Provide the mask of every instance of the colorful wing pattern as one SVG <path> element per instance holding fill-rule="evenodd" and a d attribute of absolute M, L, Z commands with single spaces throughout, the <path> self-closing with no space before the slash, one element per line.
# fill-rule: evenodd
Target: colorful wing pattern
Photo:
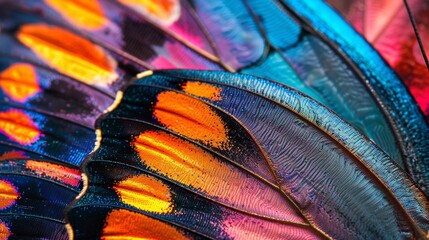
<path fill-rule="evenodd" d="M 325 104 L 366 134 L 381 146 L 401 165 L 409 169 L 411 174 L 424 185 L 425 177 L 417 163 L 426 158 L 424 151 L 427 143 L 423 140 L 410 141 L 406 133 L 401 131 L 409 121 L 390 116 L 390 110 L 383 107 L 385 103 L 377 91 L 384 92 L 384 86 L 380 87 L 365 81 L 369 74 L 356 72 L 356 64 L 339 54 L 332 45 L 332 41 L 325 40 L 314 26 L 309 26 L 293 16 L 293 10 L 287 8 L 294 5 L 275 1 L 226 1 L 218 0 L 214 2 L 194 1 L 187 3 L 180 1 L 172 1 L 168 6 L 180 9 L 181 17 L 171 17 L 172 22 L 154 21 L 154 15 L 146 12 L 141 8 L 157 5 L 152 3 L 124 2 L 126 7 L 107 1 L 73 2 L 69 4 L 61 4 L 57 1 L 47 1 L 37 0 L 29 4 L 25 1 L 14 1 L 7 5 L 16 5 L 17 11 L 33 15 L 38 13 L 44 21 L 66 27 L 94 41 L 110 51 L 112 55 L 120 58 L 118 65 L 122 65 L 126 62 L 128 72 L 133 73 L 147 69 L 178 68 L 207 69 L 223 69 L 242 72 L 270 78 L 289 84 L 317 99 Z M 98 21 L 97 28 L 91 25 L 83 26 L 79 23 L 87 18 Z M 97 16 L 74 15 L 72 11 L 82 11 L 86 9 Z M 277 24 L 278 19 L 291 30 L 286 32 Z M 9 17 L 6 19 L 27 19 L 32 17 Z M 196 33 L 203 44 L 196 44 Z M 175 15 L 175 11 L 163 13 Z M 418 132 L 416 128 L 406 132 Z M 23 20 L 14 20 L 22 24 Z M 404 115 L 403 110 L 397 115 Z M 165 11 L 164 7 L 157 10 Z M 190 22 L 188 27 L 184 22 Z M 105 34 L 99 34 L 102 29 Z M 286 78 L 284 72 L 288 73 Z"/>
<path fill-rule="evenodd" d="M 84 239 L 92 238 L 115 239 L 144 237 L 149 238 L 293 239 L 328 238 L 348 239 L 397 238 L 424 238 L 428 230 L 427 201 L 425 194 L 429 173 L 428 125 L 413 99 L 394 73 L 372 48 L 336 13 L 322 1 L 257 0 L 211 1 L 189 0 L 128 0 L 108 1 L 6 0 L 0 2 L 0 154 L 0 197 L 0 229 L 0 238 Z M 164 71 L 146 72 L 135 82 L 134 75 L 147 70 L 183 68 L 245 73 L 276 80 L 272 81 L 246 75 L 206 71 Z M 94 124 L 97 120 L 97 150 L 83 160 L 93 149 L 96 139 Z M 321 103 L 317 103 L 284 85 L 300 91 Z M 81 190 L 78 199 L 64 211 Z M 79 165 L 83 174 L 84 190 L 81 181 Z M 66 211 L 69 225 L 64 226 Z M 385 26 L 377 20 L 375 27 Z M 413 183 L 405 171 L 418 183 Z"/>
<path fill-rule="evenodd" d="M 64 209 L 78 194 L 83 189 L 79 167 L 84 158 L 92 151 L 95 141 L 94 122 L 113 101 L 112 90 L 102 83 L 110 75 L 117 75 L 113 71 L 109 73 L 97 64 L 96 59 L 107 59 L 102 49 L 81 38 L 55 26 L 37 24 L 20 26 L 14 30 L 12 25 L 5 24 L 1 35 L 0 64 L 0 173 L 1 194 L 0 201 L 1 239 L 69 239 L 64 220 Z M 98 56 L 90 55 L 99 52 Z"/>
<path fill-rule="evenodd" d="M 428 226 L 426 197 L 393 162 L 389 157 L 345 122 L 312 100 L 290 89 L 269 81 L 249 76 L 212 72 L 157 72 L 130 85 L 117 100 L 116 108 L 98 121 L 99 146 L 83 165 L 88 179 L 84 193 L 68 211 L 68 218 L 77 239 L 100 237 L 106 239 L 139 237 L 154 234 L 153 230 L 139 227 L 140 231 L 130 231 L 126 227 L 135 214 L 143 214 L 142 221 L 135 223 L 144 227 L 146 217 L 163 228 L 174 229 L 173 233 L 185 237 L 277 239 L 312 239 L 317 238 L 356 239 L 423 237 Z M 101 222 L 97 227 L 89 227 L 91 222 Z M 256 88 L 265 90 L 259 94 L 254 92 Z M 347 132 L 346 140 L 339 136 Z M 274 99 L 283 99 L 281 103 Z M 392 179 L 392 173 L 398 178 Z"/>

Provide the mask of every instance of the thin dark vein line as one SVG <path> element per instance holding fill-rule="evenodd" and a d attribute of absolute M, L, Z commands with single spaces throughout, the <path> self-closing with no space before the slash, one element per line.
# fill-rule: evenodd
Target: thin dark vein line
<path fill-rule="evenodd" d="M 236 72 L 236 71 L 233 67 L 228 65 L 221 57 L 221 55 L 217 45 L 216 44 L 214 38 L 206 26 L 201 20 L 198 14 L 194 8 L 193 8 L 189 2 L 189 0 L 183 0 L 183 3 L 187 5 L 186 6 L 191 16 L 196 22 L 200 29 L 203 33 L 208 41 L 212 49 L 214 54 L 218 59 L 218 63 L 227 71 L 232 72 Z"/>
<path fill-rule="evenodd" d="M 421 38 L 418 30 L 417 25 L 414 18 L 411 10 L 407 1 L 408 0 L 403 0 L 403 2 L 406 8 L 407 12 L 407 13 L 412 24 L 413 28 L 415 34 L 423 57 L 427 68 L 429 71 L 429 61 L 426 54 Z"/>
<path fill-rule="evenodd" d="M 219 51 L 216 46 L 214 42 L 213 38 L 206 27 L 205 26 L 201 21 L 198 16 L 194 8 L 192 8 L 190 2 L 189 4 L 188 0 L 184 0 L 180 2 L 183 4 L 187 4 L 183 7 L 187 8 L 188 11 L 190 15 L 195 21 L 195 22 L 200 28 L 207 40 L 211 49 L 212 49 L 214 56 L 216 56 L 219 60 L 221 64 L 227 64 L 223 62 L 220 56 Z"/>

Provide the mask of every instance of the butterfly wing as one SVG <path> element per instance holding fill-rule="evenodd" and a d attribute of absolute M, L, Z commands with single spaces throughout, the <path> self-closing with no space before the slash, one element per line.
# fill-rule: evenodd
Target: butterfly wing
<path fill-rule="evenodd" d="M 19 1 L 10 3 L 20 10 L 34 14 L 34 9 L 42 10 L 41 18 L 50 23 L 55 23 L 77 32 L 101 45 L 120 61 L 118 63 L 125 71 L 131 68 L 123 68 L 124 62 L 134 62 L 132 72 L 148 68 L 175 68 L 179 67 L 194 68 L 239 70 L 246 73 L 276 79 L 299 89 L 325 104 L 354 125 L 381 146 L 401 165 L 409 169 L 414 169 L 408 162 L 421 158 L 421 154 L 407 154 L 411 150 L 405 147 L 405 136 L 396 136 L 395 129 L 400 128 L 389 116 L 380 97 L 371 90 L 372 86 L 367 83 L 362 75 L 356 73 L 355 66 L 337 52 L 328 39 L 321 37 L 313 27 L 300 22 L 281 1 L 250 1 L 244 2 L 236 1 L 232 4 L 226 1 L 219 0 L 210 4 L 199 1 L 184 2 L 174 1 L 165 5 L 147 5 L 123 1 L 122 5 L 109 2 L 71 2 L 67 8 L 56 1 L 35 1 L 29 6 Z M 198 36 L 213 47 L 212 56 L 204 43 L 199 48 L 194 40 L 186 40 L 193 34 Z M 71 8 L 97 15 L 81 16 L 70 14 Z M 80 24 L 87 18 L 99 21 L 97 27 Z M 179 28 L 175 26 L 184 21 L 183 18 L 192 19 L 190 23 Z M 158 6 L 156 13 L 146 10 L 145 6 Z M 284 31 L 277 22 L 278 18 L 290 31 Z M 184 15 L 174 17 L 180 10 Z M 133 19 L 134 23 L 127 24 L 128 19 Z M 127 81 L 118 80 L 118 86 Z M 189 61 L 199 62 L 199 67 Z M 161 16 L 170 16 L 168 21 Z M 94 8 L 99 10 L 88 11 Z M 103 30 L 105 34 L 99 34 Z"/>
<path fill-rule="evenodd" d="M 192 72 L 165 77 L 155 86 L 148 83 L 140 83 L 128 88 L 135 91 L 123 109 L 119 107 L 111 119 L 103 120 L 107 127 L 100 127 L 109 136 L 102 140 L 119 150 L 123 157 L 118 160 L 103 146 L 87 165 L 88 176 L 96 186 L 89 185 L 87 193 L 69 213 L 76 236 L 98 236 L 127 230 L 126 226 L 114 228 L 119 219 L 139 218 L 141 222 L 150 222 L 158 228 L 141 230 L 156 237 L 165 230 L 171 238 L 183 236 L 192 238 L 245 236 L 246 232 L 263 238 L 266 229 L 272 237 L 290 234 L 290 238 L 334 236 L 378 237 L 381 233 L 381 227 L 365 232 L 366 225 L 358 223 L 353 216 L 374 220 L 361 213 L 363 206 L 350 209 L 345 203 L 358 187 L 344 191 L 339 199 L 325 193 L 344 188 L 341 177 L 327 178 L 334 182 L 327 191 L 317 185 L 327 180 L 318 177 L 329 170 L 317 170 L 317 176 L 307 173 L 301 175 L 299 164 L 284 168 L 284 159 L 284 149 L 272 143 L 290 134 L 275 116 L 282 116 L 296 129 L 296 140 L 311 136 L 299 131 L 310 126 L 319 141 L 330 143 L 321 156 L 314 156 L 315 149 L 306 149 L 309 158 L 325 157 L 348 163 L 366 185 L 374 186 L 363 195 L 376 190 L 386 207 L 384 214 L 394 217 L 395 226 L 382 225 L 394 236 L 423 236 L 426 228 L 425 198 L 391 162 L 388 158 L 346 124 L 343 132 L 331 130 L 334 117 L 324 122 L 324 115 L 333 116 L 330 112 L 303 118 L 289 118 L 283 106 L 295 106 L 293 112 L 301 110 L 290 102 L 287 94 L 279 95 L 271 93 L 283 89 L 281 85 L 264 90 L 259 79 L 241 78 L 249 87 L 232 80 L 236 77 L 219 74 L 230 84 L 239 88 L 229 87 L 220 82 L 204 87 L 211 75 Z M 323 16 L 315 16 L 311 3 L 288 1 L 233 1 L 215 1 L 211 4 L 200 1 L 170 1 L 166 4 L 141 5 L 125 0 L 118 3 L 103 1 L 79 1 L 62 4 L 58 1 L 7 1 L 2 6 L 2 19 L 3 55 L 8 58 L 11 46 L 18 51 L 11 55 L 27 64 L 36 65 L 53 76 L 59 75 L 85 89 L 84 106 L 92 105 L 92 98 L 100 108 L 89 112 L 90 107 L 81 109 L 66 97 L 57 103 L 59 107 L 47 108 L 45 103 L 53 104 L 47 95 L 31 95 L 23 105 L 8 92 L 5 98 L 15 103 L 4 103 L 3 130 L 5 149 L 13 151 L 19 149 L 32 155 L 78 165 L 91 148 L 94 135 L 86 136 L 68 125 L 82 127 L 89 131 L 94 120 L 112 100 L 110 96 L 130 81 L 131 75 L 143 70 L 169 68 L 220 69 L 244 72 L 276 79 L 292 85 L 324 103 L 372 138 L 400 163 L 403 155 L 405 165 L 424 187 L 423 166 L 419 161 L 425 158 L 425 135 L 427 130 L 408 95 L 385 65 L 375 66 L 372 57 L 377 61 L 378 57 L 355 33 L 343 37 Z M 203 182 L 205 174 L 214 176 L 213 172 L 203 171 L 191 182 L 163 169 L 155 169 L 146 162 L 141 164 L 141 154 L 135 150 L 139 145 L 146 157 L 167 159 L 157 152 L 167 153 L 171 144 L 177 148 L 182 147 L 178 161 L 185 165 L 182 170 L 194 170 L 195 166 L 185 161 L 196 155 L 205 156 L 215 169 L 225 165 L 226 179 L 238 179 L 264 190 L 253 204 L 230 196 L 237 191 L 254 196 L 239 184 L 231 187 L 225 196 Z M 77 216 L 91 212 L 98 225 L 91 230 L 76 221 Z M 258 107 L 268 115 L 257 115 L 260 122 L 274 125 L 265 136 L 252 120 Z M 10 136 L 10 118 L 16 119 L 13 129 L 30 128 L 31 137 Z M 333 216 L 337 224 L 352 222 L 353 230 L 332 227 L 326 216 Z M 136 197 L 130 190 L 140 192 L 155 192 L 142 195 L 141 205 L 121 200 Z M 368 145 L 358 156 L 354 155 L 357 147 L 351 132 Z M 336 20 L 349 32 L 348 26 L 320 2 L 315 4 Z M 310 139 L 295 142 L 289 149 L 299 149 L 313 144 Z M 253 109 L 245 108 L 240 101 L 247 98 L 254 99 Z M 190 116 L 188 103 L 200 111 L 197 118 Z M 37 146 L 25 143 L 51 135 Z M 281 19 L 289 31 L 282 31 L 275 19 Z M 58 88 L 52 87 L 54 95 L 67 95 Z M 42 89 L 50 89 L 54 80 L 48 80 Z M 197 80 L 193 83 L 180 79 L 182 75 Z M 363 49 L 352 50 L 353 40 Z M 58 136 L 58 129 L 66 129 L 66 135 Z M 142 184 L 150 186 L 149 190 L 134 187 Z M 193 218 L 206 220 L 194 226 Z M 393 83 L 382 81 L 386 73 Z M 229 100 L 218 99 L 224 91 Z M 213 183 L 226 181 L 213 176 Z M 91 208 L 93 203 L 102 204 L 102 208 Z M 398 179 L 390 180 L 391 173 L 399 175 Z M 25 91 L 38 92 L 34 85 Z M 85 139 L 91 143 L 76 141 L 75 137 Z M 9 114 L 9 109 L 16 107 L 19 111 Z M 146 206 L 155 200 L 155 209 Z M 270 209 L 254 207 L 260 203 Z M 195 205 L 188 202 L 189 197 L 195 199 Z M 111 169 L 115 169 L 116 176 L 109 175 Z M 232 106 L 242 107 L 242 114 Z M 366 96 L 357 100 L 349 96 Z M 324 204 L 323 213 L 316 209 Z M 76 124 L 81 117 L 84 126 Z M 292 179 L 302 183 L 295 186 Z M 210 233 L 207 226 L 217 230 Z M 210 209 L 219 210 L 218 216 Z M 157 108 L 152 104 L 162 102 Z M 148 91 L 144 97 L 140 91 Z M 151 144 L 160 141 L 161 146 Z M 397 188 L 408 189 L 405 193 Z M 327 166 L 313 165 L 323 169 Z M 309 193 L 300 190 L 309 188 Z M 389 111 L 393 111 L 392 120 Z"/>
<path fill-rule="evenodd" d="M 103 238 L 157 236 L 162 238 L 174 233 L 181 237 L 236 238 L 281 238 L 285 236 L 292 239 L 315 238 L 372 238 L 418 236 L 425 233 L 427 228 L 427 208 L 424 196 L 390 158 L 346 123 L 326 109 L 303 95 L 270 81 L 248 76 L 214 72 L 157 72 L 127 87 L 117 107 L 98 121 L 99 144 L 97 149 L 84 164 L 85 173 L 88 177 L 84 194 L 68 210 L 68 218 L 76 238 L 99 237 Z M 157 225 L 156 229 L 169 229 L 164 235 L 144 227 L 145 219 Z M 103 222 L 90 230 L 82 215 Z M 126 228 L 133 216 L 142 219 L 137 228 Z M 263 95 L 241 88 L 239 84 L 267 92 Z M 271 100 L 267 97 L 282 99 L 283 104 Z M 340 134 L 347 134 L 346 138 L 339 138 Z M 390 216 L 381 221 L 381 216 Z"/>
<path fill-rule="evenodd" d="M 52 30 L 52 26 L 32 24 L 21 26 L 14 34 L 1 33 L 0 38 L 2 43 L 0 51 L 0 160 L 0 196 L 0 217 L 1 221 L 0 236 L 4 239 L 38 238 L 43 239 L 68 239 L 63 213 L 65 208 L 78 194 L 82 189 L 80 172 L 78 166 L 94 147 L 95 137 L 93 128 L 96 118 L 114 101 L 107 87 L 84 81 L 93 63 L 88 62 L 84 55 L 71 55 L 74 46 L 55 41 L 50 35 L 36 30 Z M 68 67 L 79 66 L 82 62 L 88 72 L 72 73 Z M 64 66 L 64 58 L 73 62 Z M 97 48 L 91 44 L 90 48 L 81 48 L 85 50 Z M 6 24 L 4 30 L 8 29 Z"/>

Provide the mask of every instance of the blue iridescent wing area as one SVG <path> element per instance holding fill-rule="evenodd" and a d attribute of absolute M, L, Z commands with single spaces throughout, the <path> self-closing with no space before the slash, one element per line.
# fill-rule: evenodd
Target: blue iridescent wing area
<path fill-rule="evenodd" d="M 271 81 L 250 76 L 216 72 L 178 71 L 146 72 L 145 77 L 130 85 L 118 95 L 114 109 L 97 122 L 98 142 L 96 151 L 84 162 L 83 171 L 87 179 L 84 192 L 67 211 L 75 239 L 149 236 L 161 238 L 236 238 L 275 239 L 279 238 L 298 239 L 331 238 L 337 239 L 416 238 L 424 237 L 429 227 L 427 198 L 390 157 L 343 120 L 319 104 L 295 91 Z M 145 227 L 147 223 L 154 224 L 154 228 Z"/>
<path fill-rule="evenodd" d="M 373 48 L 337 13 L 325 3 L 319 0 L 315 1 L 305 1 L 283 0 L 289 11 L 294 12 L 297 18 L 310 25 L 322 36 L 328 39 L 342 50 L 350 61 L 354 62 L 359 71 L 364 75 L 368 82 L 377 93 L 378 97 L 381 101 L 389 114 L 392 126 L 399 136 L 398 140 L 402 146 L 402 150 L 410 157 L 406 162 L 406 167 L 409 172 L 418 183 L 421 188 L 426 189 L 428 180 L 429 146 L 429 127 L 423 115 L 412 96 L 407 91 L 405 86 L 394 72 Z"/>

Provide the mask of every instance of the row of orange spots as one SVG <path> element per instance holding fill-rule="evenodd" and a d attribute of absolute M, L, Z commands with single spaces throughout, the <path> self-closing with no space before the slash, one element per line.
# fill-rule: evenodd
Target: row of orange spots
<path fill-rule="evenodd" d="M 144 215 L 122 209 L 114 210 L 107 216 L 101 239 L 108 240 L 123 240 L 146 239 L 174 239 L 176 240 L 187 239 L 183 232 L 163 222 Z"/>
<path fill-rule="evenodd" d="M 14 150 L 6 152 L 1 155 L 0 156 L 0 161 L 2 160 L 6 160 L 20 158 L 27 158 L 27 157 L 24 152 L 20 151 L 17 151 Z"/>
<path fill-rule="evenodd" d="M 173 204 L 169 187 L 164 184 L 158 180 L 152 177 L 145 175 L 138 175 L 126 179 L 120 182 L 114 186 L 114 188 L 123 203 L 130 205 L 137 208 L 141 210 L 158 213 L 168 213 L 172 212 L 173 208 Z"/>
<path fill-rule="evenodd" d="M 153 113 L 159 122 L 168 128 L 192 139 L 198 140 L 213 147 L 226 150 L 226 149 L 230 149 L 231 145 L 228 140 L 228 136 L 227 129 L 223 120 L 207 105 L 201 101 L 185 95 L 170 91 L 162 92 L 157 96 L 157 101 Z"/>
<path fill-rule="evenodd" d="M 179 19 L 180 15 L 180 0 L 161 0 L 163 1 L 157 0 L 117 0 L 121 3 L 128 6 L 143 15 L 147 17 L 164 25 L 170 25 Z"/>
<path fill-rule="evenodd" d="M 26 168 L 32 171 L 40 176 L 46 176 L 57 180 L 69 185 L 74 186 L 78 186 L 80 179 L 80 172 L 78 169 L 74 169 L 67 167 L 59 165 L 46 162 L 35 161 L 33 160 L 28 160 L 26 163 Z"/>
<path fill-rule="evenodd" d="M 35 53 L 42 59 L 60 72 L 70 76 L 82 82 L 92 85 L 107 86 L 116 80 L 119 77 L 115 71 L 116 63 L 114 59 L 106 54 L 103 49 L 87 40 L 68 31 L 61 28 L 44 24 L 28 24 L 21 27 L 17 35 L 18 40 Z"/>
<path fill-rule="evenodd" d="M 1 240 L 5 240 L 8 239 L 8 238 L 11 234 L 8 227 L 7 226 L 7 225 L 0 220 L 0 238 Z"/>
<path fill-rule="evenodd" d="M 23 112 L 19 110 L 12 109 L 4 112 L 0 112 L 0 132 L 4 133 L 10 138 L 15 141 L 23 145 L 29 145 L 37 141 L 41 134 L 37 126 L 28 115 Z"/>
<path fill-rule="evenodd" d="M 185 92 L 196 96 L 205 98 L 214 101 L 218 101 L 222 100 L 221 93 L 222 89 L 218 87 L 206 83 L 187 81 L 182 87 L 182 88 Z"/>
<path fill-rule="evenodd" d="M 135 137 L 131 144 L 139 156 L 140 160 L 150 169 L 173 180 L 181 183 L 186 186 L 197 189 L 214 199 L 220 200 L 228 205 L 240 208 L 246 211 L 251 211 L 263 215 L 302 223 L 303 221 L 286 201 L 281 194 L 255 179 L 245 174 L 238 169 L 224 163 L 196 145 L 167 133 L 159 131 L 146 131 Z"/>
<path fill-rule="evenodd" d="M 15 186 L 11 183 L 5 180 L 0 180 L 0 210 L 9 207 L 15 203 L 19 196 L 19 194 Z"/>
<path fill-rule="evenodd" d="M 97 0 L 76 0 L 72 1 L 56 0 L 45 0 L 45 3 L 58 12 L 67 20 L 72 23 L 79 27 L 87 29 L 94 30 L 104 27 L 109 21 L 104 14 L 102 8 Z"/>
<path fill-rule="evenodd" d="M 36 71 L 33 66 L 23 63 L 17 63 L 10 66 L 2 72 L 0 74 L 0 86 L 3 92 L 11 98 L 16 101 L 21 102 L 25 102 L 29 98 L 40 92 L 40 88 L 38 84 L 38 79 Z"/>

